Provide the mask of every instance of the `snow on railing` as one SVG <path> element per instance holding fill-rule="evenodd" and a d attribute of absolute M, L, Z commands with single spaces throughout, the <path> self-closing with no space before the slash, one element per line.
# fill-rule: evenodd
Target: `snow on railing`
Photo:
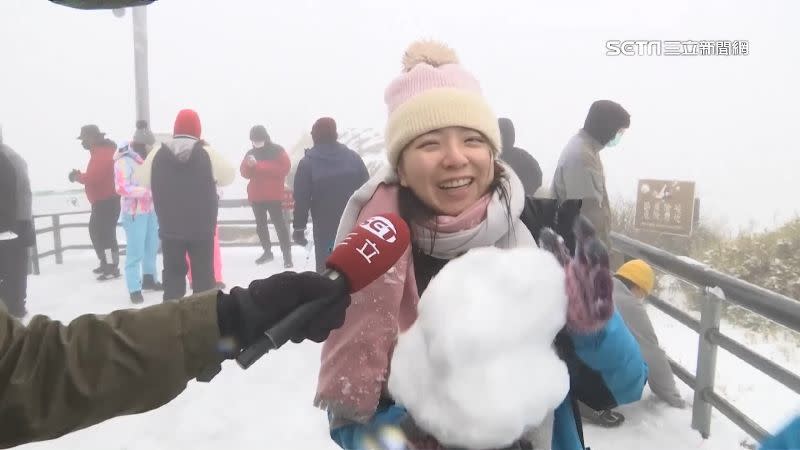
<path fill-rule="evenodd" d="M 760 441 L 769 436 L 766 430 L 714 391 L 717 349 L 721 347 L 753 367 L 800 395 L 800 376 L 756 353 L 719 331 L 721 312 L 723 302 L 734 304 L 800 333 L 800 301 L 768 290 L 720 272 L 702 263 L 684 256 L 677 256 L 658 248 L 616 233 L 611 233 L 612 248 L 628 257 L 644 260 L 656 267 L 702 289 L 705 293 L 699 321 L 661 299 L 651 296 L 648 301 L 655 307 L 699 334 L 697 363 L 695 375 L 670 358 L 670 364 L 678 377 L 695 391 L 692 415 L 692 428 L 700 432 L 703 438 L 710 437 L 711 409 L 715 408 L 755 439 Z"/>
<path fill-rule="evenodd" d="M 69 250 L 80 250 L 93 249 L 90 244 L 70 244 L 64 245 L 61 232 L 66 229 L 77 228 L 88 228 L 88 222 L 73 222 L 63 223 L 62 218 L 66 216 L 88 216 L 91 211 L 71 211 L 34 215 L 34 224 L 37 219 L 50 219 L 50 226 L 44 227 L 36 227 L 36 241 L 30 252 L 30 263 L 29 272 L 36 275 L 40 275 L 39 259 L 54 256 L 56 264 L 63 264 L 63 254 Z M 219 209 L 240 208 L 250 208 L 250 204 L 247 199 L 220 199 L 219 204 Z M 255 227 L 256 223 L 255 218 L 249 219 L 228 219 L 218 220 L 218 225 L 243 225 Z M 39 252 L 39 235 L 52 234 L 52 249 Z M 242 247 L 261 246 L 259 242 L 221 242 L 220 247 Z M 293 204 L 290 190 L 283 202 L 287 217 Z M 125 254 L 125 244 L 119 244 L 120 253 Z M 272 245 L 280 245 L 277 241 Z M 286 220 L 291 220 L 288 216 Z M 272 218 L 268 219 L 271 223 Z M 118 222 L 117 227 L 121 226 Z"/>

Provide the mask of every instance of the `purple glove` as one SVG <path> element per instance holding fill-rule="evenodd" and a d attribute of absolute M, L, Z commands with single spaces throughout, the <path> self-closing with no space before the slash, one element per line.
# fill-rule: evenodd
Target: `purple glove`
<path fill-rule="evenodd" d="M 575 256 L 570 257 L 563 241 L 550 228 L 543 229 L 540 236 L 541 247 L 553 253 L 566 272 L 566 289 L 568 298 L 567 329 L 572 332 L 583 334 L 591 334 L 603 328 L 613 313 L 614 309 L 612 295 L 613 283 L 609 265 L 609 256 L 606 248 L 596 237 L 595 230 L 590 221 L 583 216 L 579 216 L 575 223 L 574 232 L 576 240 Z"/>

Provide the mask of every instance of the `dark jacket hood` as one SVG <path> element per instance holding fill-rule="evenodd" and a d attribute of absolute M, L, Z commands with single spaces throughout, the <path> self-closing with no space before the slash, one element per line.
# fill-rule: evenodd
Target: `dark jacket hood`
<path fill-rule="evenodd" d="M 630 115 L 622 106 L 615 102 L 608 100 L 598 100 L 592 104 L 585 120 L 583 130 L 592 137 L 604 146 L 614 138 L 619 129 L 630 127 Z"/>
<path fill-rule="evenodd" d="M 510 148 L 514 147 L 515 141 L 515 128 L 513 123 L 510 119 L 506 118 L 498 118 L 498 123 L 501 135 L 503 149 Z"/>
<path fill-rule="evenodd" d="M 325 161 L 329 161 L 338 160 L 347 155 L 349 148 L 343 144 L 333 141 L 335 142 L 328 142 L 316 144 L 311 148 L 306 151 L 306 156 L 310 159 Z"/>
<path fill-rule="evenodd" d="M 200 146 L 201 147 L 206 143 L 202 140 L 186 136 L 177 136 L 172 141 L 167 144 L 163 144 L 177 160 L 184 163 L 188 161 L 196 147 Z"/>

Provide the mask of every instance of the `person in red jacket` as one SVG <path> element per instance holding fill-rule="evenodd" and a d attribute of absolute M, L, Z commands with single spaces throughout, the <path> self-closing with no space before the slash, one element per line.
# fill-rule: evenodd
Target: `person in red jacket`
<path fill-rule="evenodd" d="M 120 277 L 119 264 L 119 251 L 116 233 L 117 223 L 120 215 L 121 201 L 115 190 L 114 177 L 114 155 L 117 150 L 116 144 L 105 137 L 96 125 L 87 125 L 82 127 L 78 138 L 81 142 L 83 147 L 90 152 L 90 158 L 85 173 L 73 168 L 69 175 L 69 181 L 84 184 L 87 198 L 91 205 L 91 213 L 89 223 L 89 232 L 92 245 L 100 261 L 100 266 L 92 271 L 99 275 L 97 279 L 101 281 Z"/>
<path fill-rule="evenodd" d="M 291 243 L 288 228 L 288 224 L 282 213 L 282 202 L 285 192 L 285 181 L 291 167 L 291 163 L 285 150 L 280 146 L 272 142 L 264 126 L 256 125 L 250 130 L 250 139 L 253 146 L 246 154 L 241 164 L 240 171 L 242 176 L 250 181 L 247 188 L 248 194 L 248 199 L 252 206 L 257 224 L 257 232 L 264 251 L 261 257 L 256 260 L 256 264 L 263 264 L 274 259 L 271 247 L 271 242 L 267 218 L 267 212 L 275 227 L 283 257 L 285 268 L 292 268 Z"/>

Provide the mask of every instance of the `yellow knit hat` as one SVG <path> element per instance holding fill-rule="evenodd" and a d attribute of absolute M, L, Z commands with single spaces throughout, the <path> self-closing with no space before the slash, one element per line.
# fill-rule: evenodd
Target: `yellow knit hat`
<path fill-rule="evenodd" d="M 649 264 L 642 260 L 637 259 L 629 261 L 621 266 L 616 273 L 617 276 L 627 279 L 643 290 L 648 295 L 650 295 L 655 285 L 655 275 L 653 270 Z"/>
<path fill-rule="evenodd" d="M 473 129 L 482 133 L 490 142 L 496 157 L 502 148 L 501 138 L 497 118 L 483 96 L 478 81 L 461 66 L 454 51 L 441 43 L 430 41 L 419 41 L 412 44 L 405 53 L 403 58 L 404 72 L 390 83 L 385 92 L 384 99 L 389 113 L 385 135 L 389 163 L 396 169 L 402 151 L 409 143 L 421 135 L 438 129 L 455 126 Z"/>

